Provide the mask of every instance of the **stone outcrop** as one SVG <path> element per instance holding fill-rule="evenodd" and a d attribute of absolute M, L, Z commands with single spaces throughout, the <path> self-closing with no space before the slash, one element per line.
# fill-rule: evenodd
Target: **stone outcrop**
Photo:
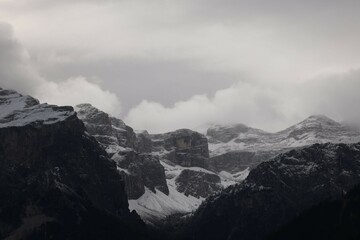
<path fill-rule="evenodd" d="M 271 133 L 258 129 L 249 127 L 243 124 L 223 125 L 213 125 L 207 131 L 207 137 L 209 141 L 210 159 L 207 164 L 207 168 L 213 171 L 225 171 L 229 172 L 241 169 L 245 167 L 253 168 L 262 162 L 267 160 L 281 153 L 297 148 L 311 145 L 317 143 L 324 143 L 328 142 L 337 143 L 354 143 L 360 141 L 360 132 L 355 129 L 337 122 L 323 115 L 313 115 L 298 123 L 284 130 L 275 133 Z"/>
<path fill-rule="evenodd" d="M 280 151 L 250 152 L 252 151 L 237 151 L 231 152 L 230 152 L 210 158 L 205 161 L 205 168 L 218 173 L 218 172 L 225 171 L 233 174 L 242 171 L 246 169 L 252 169 L 261 163 L 270 159 L 280 153 Z"/>
<path fill-rule="evenodd" d="M 118 119 L 111 117 L 106 113 L 101 111 L 89 104 L 81 104 L 76 106 L 76 110 L 79 118 L 83 121 L 89 134 L 95 137 L 104 147 L 111 158 L 111 156 L 120 150 L 123 150 L 123 148 L 130 148 L 134 149 L 136 145 L 136 135 L 131 127 L 127 126 L 124 122 Z"/>
<path fill-rule="evenodd" d="M 147 131 L 144 131 L 137 133 L 136 146 L 137 151 L 141 153 L 151 153 L 153 150 L 153 144 L 150 135 Z"/>
<path fill-rule="evenodd" d="M 167 152 L 165 157 L 172 162 L 181 166 L 188 167 L 205 167 L 205 160 L 209 157 L 208 146 L 207 140 L 205 136 L 197 132 L 187 129 L 181 129 L 176 131 L 163 134 L 150 135 L 153 142 L 153 151 L 157 151 L 166 150 Z"/>
<path fill-rule="evenodd" d="M 166 194 L 170 193 L 169 192 L 166 182 L 164 168 L 160 163 L 158 157 L 151 155 L 152 146 L 152 142 L 147 132 L 136 134 L 131 127 L 127 126 L 122 120 L 112 117 L 89 104 L 81 104 L 76 107 L 80 119 L 85 123 L 87 131 L 97 139 L 106 150 L 113 160 L 117 163 L 118 169 L 125 180 L 125 187 L 129 199 L 136 199 L 143 195 L 146 187 L 155 193 L 156 189 Z"/>
<path fill-rule="evenodd" d="M 205 198 L 218 191 L 222 189 L 220 182 L 220 177 L 215 174 L 203 171 L 199 171 L 184 169 L 176 179 L 175 181 L 177 186 L 177 190 L 187 195 L 192 195 L 192 196 Z"/>
<path fill-rule="evenodd" d="M 114 155 L 112 159 L 116 161 L 119 168 L 118 168 L 125 179 L 126 187 L 129 199 L 136 199 L 140 197 L 145 191 L 145 187 L 149 188 L 151 191 L 156 192 L 156 189 L 166 194 L 169 194 L 169 190 L 167 186 L 165 175 L 164 167 L 160 163 L 158 157 L 148 154 L 140 154 L 134 151 L 129 151 L 127 152 L 120 152 Z"/>
<path fill-rule="evenodd" d="M 268 234 L 274 231 L 304 210 L 326 199 L 339 197 L 360 182 L 360 143 L 354 144 L 328 144 L 317 144 L 300 149 L 293 150 L 279 155 L 270 161 L 264 162 L 250 172 L 246 180 L 238 185 L 232 186 L 224 190 L 219 194 L 211 197 L 203 203 L 195 214 L 185 235 L 190 235 L 197 239 L 262 239 Z"/>
<path fill-rule="evenodd" d="M 127 198 L 123 180 L 116 168 L 115 162 L 110 159 L 94 138 L 85 133 L 85 127 L 71 107 L 59 107 L 40 103 L 35 99 L 28 96 L 23 96 L 13 91 L 0 89 L 0 220 L 0 239 L 45 239 L 49 238 L 60 239 L 110 239 L 106 236 L 110 230 L 114 237 L 133 239 L 147 239 L 145 228 L 136 213 L 129 213 Z M 98 222 L 107 222 L 106 227 Z"/>

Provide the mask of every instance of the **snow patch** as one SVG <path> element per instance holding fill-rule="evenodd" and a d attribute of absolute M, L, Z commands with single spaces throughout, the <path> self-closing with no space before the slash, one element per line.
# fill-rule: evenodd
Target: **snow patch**
<path fill-rule="evenodd" d="M 70 110 L 69 107 L 59 107 L 51 105 L 45 104 L 41 104 L 35 99 L 31 97 L 27 96 L 23 96 L 13 91 L 5 90 L 0 90 L 0 128 L 11 127 L 18 127 L 27 125 L 32 123 L 51 124 L 61 121 L 63 121 L 68 118 L 75 115 L 75 112 Z"/>
<path fill-rule="evenodd" d="M 171 182 L 171 180 L 167 180 L 168 184 L 169 191 L 169 195 L 165 194 L 160 191 L 153 192 L 149 189 L 145 187 L 145 192 L 139 199 L 135 200 L 129 200 L 129 209 L 134 210 L 140 215 L 143 220 L 149 223 L 152 223 L 164 218 L 172 214 L 179 213 L 188 213 L 196 210 L 201 203 L 204 199 L 200 198 L 196 198 L 192 196 L 187 196 L 177 191 L 175 186 Z"/>

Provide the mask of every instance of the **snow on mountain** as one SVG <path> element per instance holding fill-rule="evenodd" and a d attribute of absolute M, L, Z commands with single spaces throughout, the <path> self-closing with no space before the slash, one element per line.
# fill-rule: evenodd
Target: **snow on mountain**
<path fill-rule="evenodd" d="M 116 165 L 108 156 L 96 140 L 87 133 L 83 122 L 78 119 L 72 107 L 62 107 L 40 103 L 35 99 L 29 96 L 24 96 L 14 91 L 0 89 L 0 213 L 0 239 L 90 239 L 108 235 L 110 231 L 112 237 L 116 239 L 150 239 L 146 235 L 144 224 L 136 213 L 130 213 L 123 180 L 116 169 Z"/>
<path fill-rule="evenodd" d="M 169 195 L 164 194 L 160 191 L 153 192 L 148 189 L 146 189 L 144 194 L 140 198 L 136 200 L 129 200 L 129 209 L 134 210 L 140 215 L 142 219 L 148 223 L 155 223 L 161 219 L 173 214 L 180 213 L 185 214 L 196 210 L 201 203 L 205 199 L 198 198 L 191 196 L 187 196 L 181 193 L 176 190 L 176 185 L 171 181 L 167 180 L 169 189 Z"/>
<path fill-rule="evenodd" d="M 160 162 L 165 170 L 166 179 L 169 190 L 169 196 L 159 191 L 153 192 L 148 189 L 145 192 L 139 199 L 133 200 L 129 200 L 129 208 L 132 210 L 136 210 L 138 214 L 142 217 L 142 219 L 149 223 L 155 223 L 160 219 L 162 219 L 172 214 L 181 213 L 186 214 L 195 211 L 205 199 L 204 197 L 196 197 L 191 195 L 187 195 L 177 189 L 177 185 L 176 180 L 184 170 L 190 170 L 196 172 L 219 176 L 221 180 L 219 190 L 243 181 L 249 173 L 249 168 L 239 172 L 232 174 L 222 170 L 219 174 L 200 167 L 184 167 L 173 163 L 166 159 L 166 152 L 160 152 L 153 152 L 154 155 L 160 156 Z M 216 191 L 213 192 L 215 195 Z"/>
<path fill-rule="evenodd" d="M 221 171 L 220 170 L 219 175 L 221 178 L 221 183 L 224 187 L 225 188 L 229 186 L 234 185 L 243 181 L 246 179 L 250 172 L 250 168 L 248 166 L 245 170 L 234 173 L 233 174 L 226 171 Z"/>
<path fill-rule="evenodd" d="M 102 144 L 108 153 L 117 164 L 118 170 L 124 177 L 130 208 L 137 211 L 145 221 L 153 223 L 169 215 L 177 213 L 188 213 L 194 211 L 205 198 L 229 186 L 242 182 L 253 168 L 262 162 L 270 159 L 276 155 L 287 150 L 316 143 L 329 142 L 351 142 L 360 140 L 359 133 L 324 116 L 312 116 L 297 124 L 277 133 L 270 133 L 241 124 L 227 125 L 229 126 L 214 125 L 209 128 L 206 136 L 188 129 L 182 129 L 162 134 L 150 134 L 145 131 L 135 131 L 119 119 L 114 118 L 88 104 L 82 104 L 77 106 L 78 117 L 83 120 L 88 131 L 92 135 Z"/>
<path fill-rule="evenodd" d="M 172 214 L 179 213 L 185 214 L 195 211 L 207 196 L 214 194 L 227 187 L 243 181 L 249 173 L 249 168 L 233 173 L 222 171 L 219 173 L 203 168 L 206 166 L 198 167 L 199 160 L 190 160 L 196 156 L 196 152 L 201 155 L 203 148 L 208 148 L 201 141 L 193 146 L 191 155 L 187 155 L 188 159 L 185 163 L 182 158 L 185 153 L 181 151 L 187 150 L 183 143 L 184 137 L 190 144 L 191 140 L 188 137 L 195 132 L 188 130 L 179 130 L 171 133 L 151 135 L 154 144 L 151 154 L 158 157 L 161 164 L 164 168 L 169 194 L 167 195 L 159 191 L 153 192 L 146 189 L 145 193 L 138 199 L 134 200 L 129 200 L 130 209 L 136 210 L 142 218 L 149 223 L 153 223 Z M 170 143 L 177 142 L 182 146 L 180 150 Z M 181 162 L 176 156 L 180 156 Z M 197 156 L 201 159 L 203 156 Z M 186 172 L 187 176 L 183 177 Z M 185 179 L 185 182 L 181 182 Z M 178 187 L 183 186 L 183 188 Z"/>
<path fill-rule="evenodd" d="M 13 127 L 24 126 L 30 124 L 36 125 L 37 124 L 52 124 L 57 122 L 62 121 L 70 117 L 74 117 L 75 113 L 72 107 L 60 107 L 52 105 L 45 104 L 40 104 L 38 100 L 29 96 L 24 96 L 12 90 L 5 90 L 0 88 L 0 128 L 9 127 Z"/>
<path fill-rule="evenodd" d="M 267 236 L 297 216 L 303 211 L 325 200 L 336 199 L 360 183 L 360 143 L 346 144 L 324 143 L 326 144 L 316 144 L 291 150 L 278 155 L 270 161 L 263 162 L 251 171 L 246 180 L 237 185 L 231 186 L 219 193 L 207 198 L 194 214 L 187 228 L 193 239 L 243 239 L 247 240 L 260 239 L 268 239 Z M 340 221 L 339 216 L 335 216 L 336 222 Z M 307 120 L 304 125 L 309 125 Z M 351 203 L 355 206 L 358 203 Z M 321 214 L 325 215 L 322 209 Z M 328 229 L 329 224 L 325 223 Z"/>
<path fill-rule="evenodd" d="M 243 178 L 225 174 L 219 175 L 215 172 L 205 169 L 205 163 L 209 156 L 207 138 L 203 135 L 191 130 L 183 129 L 168 133 L 151 135 L 145 131 L 135 131 L 119 119 L 114 118 L 88 104 L 81 104 L 76 107 L 79 118 L 84 122 L 88 132 L 98 140 L 116 163 L 118 171 L 123 175 L 128 196 L 130 209 L 138 212 L 142 219 L 150 223 L 154 223 L 171 214 L 180 213 L 184 214 L 195 210 L 206 197 L 224 188 L 224 187 L 242 180 Z"/>
<path fill-rule="evenodd" d="M 249 127 L 242 124 L 238 124 L 225 126 L 217 125 L 211 126 L 207 131 L 207 136 L 209 140 L 209 149 L 211 157 L 217 156 L 234 151 L 248 151 L 253 152 L 262 151 L 291 149 L 316 143 L 323 143 L 327 142 L 340 143 L 350 143 L 360 141 L 360 132 L 350 128 L 322 115 L 313 115 L 301 122 L 281 131 L 275 133 L 271 133 Z"/>

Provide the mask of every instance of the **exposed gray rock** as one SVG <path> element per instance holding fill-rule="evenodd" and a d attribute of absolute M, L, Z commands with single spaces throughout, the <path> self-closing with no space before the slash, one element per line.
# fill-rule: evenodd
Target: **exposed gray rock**
<path fill-rule="evenodd" d="M 83 124 L 77 117 L 72 107 L 61 107 L 45 104 L 41 104 L 36 100 L 28 96 L 23 96 L 13 91 L 4 90 L 0 89 L 0 225 L 0 239 L 46 239 L 50 236 L 55 239 L 91 239 L 94 234 L 106 234 L 106 230 L 113 231 L 113 236 L 119 237 L 120 231 L 123 237 L 145 239 L 142 235 L 145 231 L 143 224 L 135 213 L 130 214 L 123 180 L 116 168 L 115 162 L 110 159 L 94 138 L 85 133 L 85 128 Z M 103 226 L 94 227 L 100 220 L 108 223 L 107 228 Z"/>
<path fill-rule="evenodd" d="M 186 169 L 184 169 L 179 176 L 175 180 L 178 191 L 184 193 L 187 197 L 187 195 L 191 195 L 197 197 L 201 197 L 205 198 L 214 193 L 222 189 L 220 182 L 220 178 L 218 175 L 207 172 L 201 171 L 197 171 Z"/>
<path fill-rule="evenodd" d="M 151 191 L 155 192 L 155 189 L 159 190 L 166 194 L 169 194 L 169 192 L 166 181 L 164 167 L 160 163 L 158 158 L 149 154 L 140 154 L 134 151 L 123 151 L 125 152 L 120 152 L 114 155 L 112 159 L 116 161 L 119 168 L 118 168 L 121 173 L 125 178 L 125 187 L 127 191 L 129 199 L 137 199 L 142 196 L 145 191 L 145 187 L 149 188 Z"/>
<path fill-rule="evenodd" d="M 153 143 L 151 139 L 150 134 L 146 131 L 144 131 L 136 134 L 137 138 L 136 141 L 137 151 L 141 153 L 152 153 Z"/>
<path fill-rule="evenodd" d="M 248 142 L 257 141 L 257 138 L 251 137 L 250 134 L 255 135 L 260 135 L 265 134 L 263 135 L 269 134 L 264 131 L 257 129 L 251 128 L 243 124 L 237 124 L 233 125 L 227 126 L 216 125 L 208 129 L 206 134 L 209 139 L 209 142 L 213 143 L 224 142 L 222 143 L 227 143 L 230 141 L 239 137 L 239 134 L 249 134 L 249 137 L 242 139 L 244 142 Z"/>
<path fill-rule="evenodd" d="M 251 152 L 249 151 L 230 151 L 230 152 L 210 158 L 206 160 L 205 168 L 217 173 L 223 171 L 225 171 L 233 174 L 238 172 L 243 171 L 248 168 L 251 170 L 258 165 L 263 162 L 269 160 L 273 157 L 282 152 L 280 151 Z"/>
<path fill-rule="evenodd" d="M 319 115 L 313 115 L 299 123 L 292 126 L 282 131 L 275 133 L 270 133 L 241 124 L 223 126 L 219 125 L 214 125 L 207 130 L 207 136 L 209 140 L 209 146 L 211 159 L 208 162 L 207 167 L 214 171 L 228 171 L 232 168 L 232 171 L 240 169 L 246 166 L 252 168 L 278 154 L 293 149 L 318 143 L 324 143 L 328 142 L 339 143 L 352 143 L 360 141 L 360 132 L 348 126 L 339 123 L 325 116 Z"/>
<path fill-rule="evenodd" d="M 202 204 L 192 219 L 188 234 L 198 239 L 261 239 L 284 224 L 304 210 L 326 199 L 337 198 L 341 196 L 355 185 L 360 183 L 360 143 L 354 144 L 318 144 L 290 151 L 279 155 L 270 161 L 264 162 L 251 171 L 247 179 L 239 185 L 232 186 L 211 197 Z"/>
<path fill-rule="evenodd" d="M 129 199 L 138 199 L 145 191 L 146 187 L 155 192 L 155 188 L 166 194 L 170 193 L 169 192 L 166 182 L 164 169 L 160 163 L 158 158 L 150 154 L 152 149 L 152 142 L 147 132 L 143 132 L 136 135 L 131 127 L 127 126 L 122 120 L 112 117 L 89 104 L 81 104 L 76 107 L 80 119 L 84 122 L 88 132 L 96 138 L 104 147 L 108 153 L 117 164 L 118 168 L 125 180 L 125 187 Z"/>
<path fill-rule="evenodd" d="M 75 107 L 78 114 L 78 116 L 84 123 L 88 132 L 98 140 L 106 150 L 110 156 L 111 156 L 120 150 L 124 148 L 135 148 L 136 142 L 136 135 L 131 127 L 127 126 L 124 122 L 118 119 L 111 117 L 105 112 L 101 111 L 89 104 L 80 104 Z"/>
<path fill-rule="evenodd" d="M 203 135 L 197 132 L 187 129 L 181 129 L 176 131 L 163 134 L 150 135 L 153 142 L 153 151 L 159 151 L 164 150 L 168 151 L 166 158 L 171 161 L 181 166 L 188 167 L 205 167 L 205 161 L 209 156 L 207 138 Z"/>

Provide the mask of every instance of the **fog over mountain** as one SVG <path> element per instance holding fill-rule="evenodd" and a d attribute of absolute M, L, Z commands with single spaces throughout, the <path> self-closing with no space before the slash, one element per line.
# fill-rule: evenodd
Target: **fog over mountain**
<path fill-rule="evenodd" d="M 0 0 L 0 83 L 3 88 L 11 88 L 50 103 L 72 105 L 88 102 L 101 109 L 123 119 L 136 129 L 146 129 L 153 133 L 172 131 L 179 128 L 200 128 L 211 123 L 241 123 L 268 131 L 275 132 L 314 114 L 324 114 L 336 120 L 357 124 L 360 119 L 359 103 L 360 75 L 360 30 L 359 2 L 354 0 L 338 1 L 319 0 L 302 2 L 281 0 L 273 1 L 232 1 L 204 1 L 160 1 L 130 0 L 116 1 L 66 1 L 22 0 L 16 1 Z"/>

